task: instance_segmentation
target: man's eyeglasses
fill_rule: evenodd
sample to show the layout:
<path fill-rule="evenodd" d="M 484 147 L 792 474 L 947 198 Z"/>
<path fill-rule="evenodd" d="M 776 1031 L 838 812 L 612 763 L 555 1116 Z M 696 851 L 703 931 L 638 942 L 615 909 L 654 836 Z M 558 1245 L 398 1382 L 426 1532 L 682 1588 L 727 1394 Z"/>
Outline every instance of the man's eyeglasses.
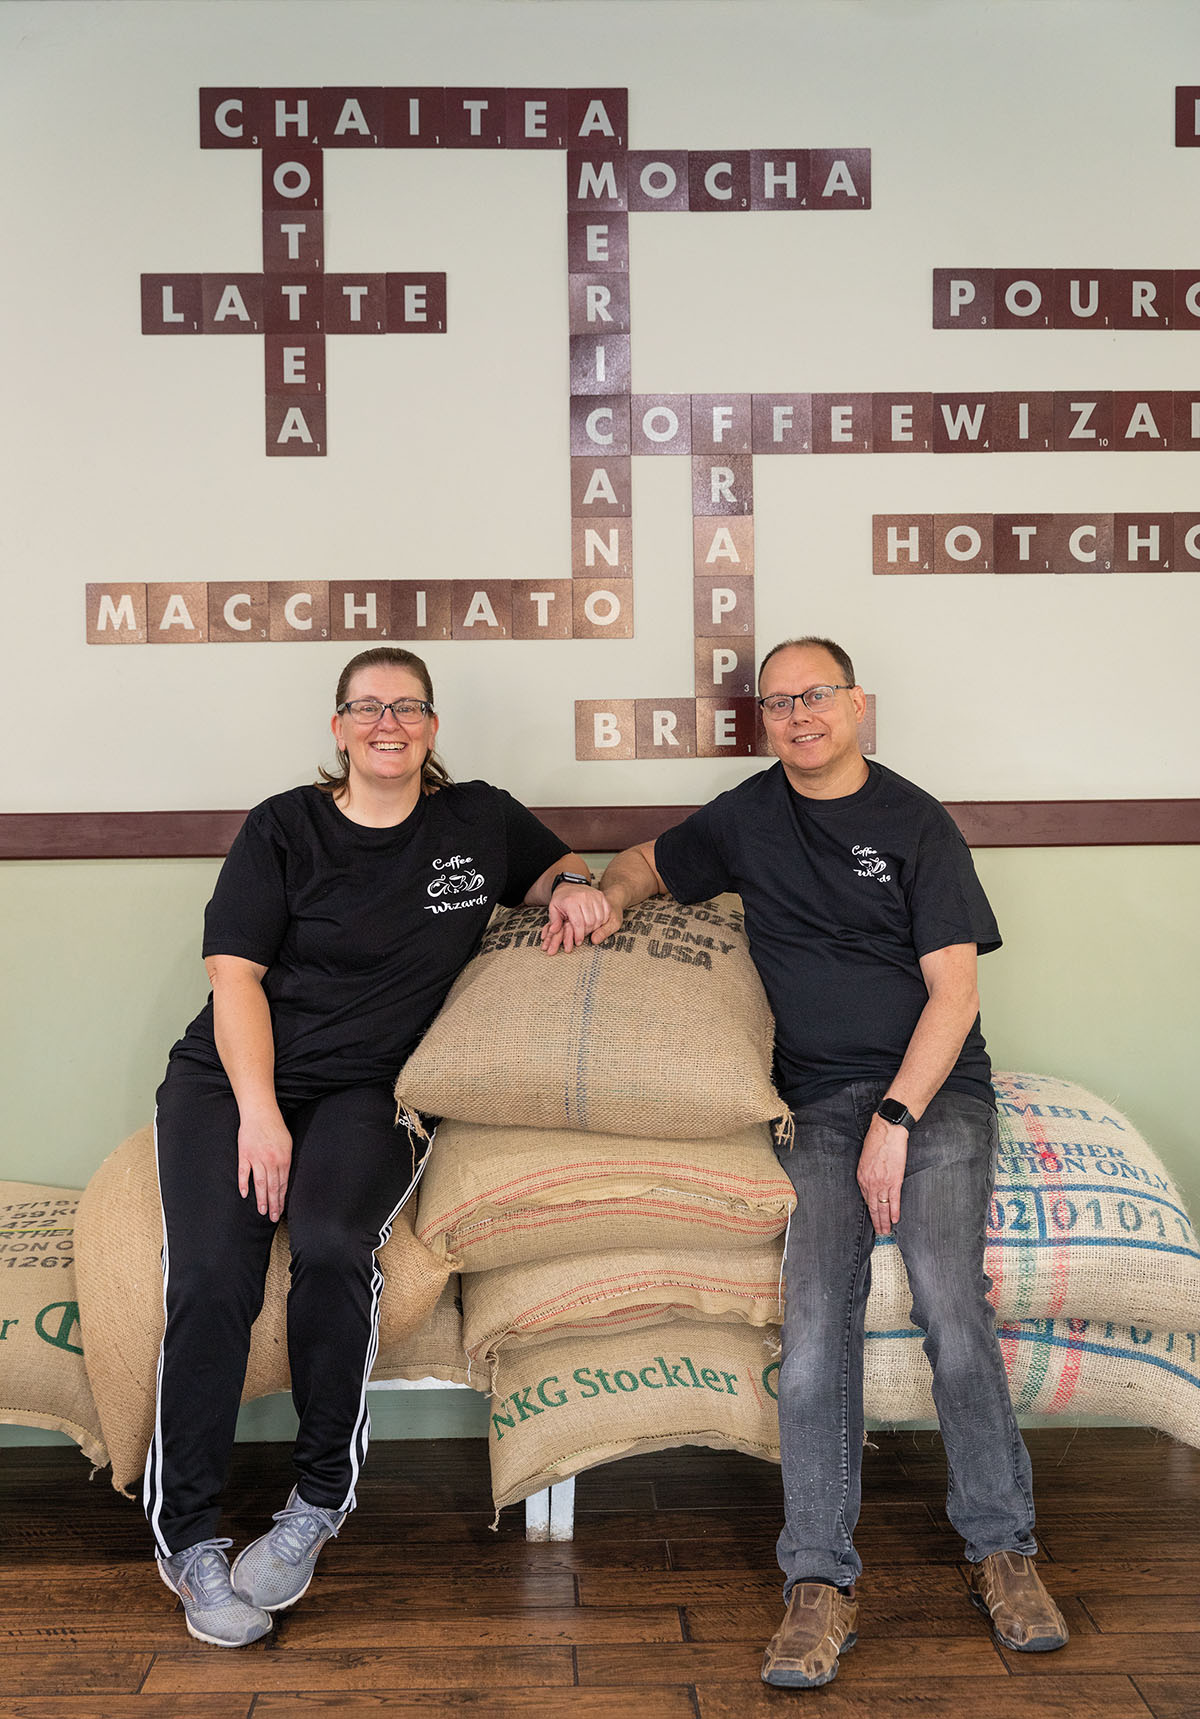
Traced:
<path fill-rule="evenodd" d="M 782 721 L 791 716 L 796 701 L 800 700 L 808 710 L 818 711 L 830 707 L 838 690 L 853 690 L 850 686 L 843 684 L 836 685 L 820 684 L 796 694 L 776 693 L 759 698 L 757 702 L 767 720 Z"/>
<path fill-rule="evenodd" d="M 390 710 L 398 724 L 416 725 L 433 713 L 433 706 L 429 701 L 407 698 L 397 700 L 386 704 L 376 699 L 359 699 L 348 701 L 337 707 L 337 714 L 347 714 L 353 721 L 364 725 L 377 723 L 381 719 L 385 710 Z"/>

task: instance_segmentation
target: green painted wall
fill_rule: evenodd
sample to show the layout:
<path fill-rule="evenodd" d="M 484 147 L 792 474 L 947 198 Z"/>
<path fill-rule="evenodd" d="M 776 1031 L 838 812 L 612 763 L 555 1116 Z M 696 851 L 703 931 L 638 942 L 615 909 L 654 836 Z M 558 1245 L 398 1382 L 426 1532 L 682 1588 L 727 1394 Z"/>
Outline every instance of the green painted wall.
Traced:
<path fill-rule="evenodd" d="M 217 861 L 12 862 L 0 867 L 0 906 L 5 974 L 0 1004 L 0 1035 L 5 1073 L 0 1089 L 0 1178 L 81 1188 L 104 1156 L 152 1115 L 154 1093 L 170 1044 L 207 993 L 199 952 L 201 914 L 217 871 Z M 1200 849 L 1188 848 L 977 850 L 976 863 L 1000 919 L 1006 946 L 980 963 L 984 1025 L 996 1067 L 1058 1074 L 1079 1081 L 1128 1113 L 1192 1197 L 1200 1204 L 1200 1144 L 1192 1080 L 1200 1015 Z M 483 1432 L 485 1401 L 474 1393 L 378 1394 L 374 1418 L 381 1437 Z M 243 1413 L 244 1436 L 288 1436 L 287 1399 L 271 1399 Z M 0 1444 L 22 1437 L 22 1429 L 6 1429 Z"/>

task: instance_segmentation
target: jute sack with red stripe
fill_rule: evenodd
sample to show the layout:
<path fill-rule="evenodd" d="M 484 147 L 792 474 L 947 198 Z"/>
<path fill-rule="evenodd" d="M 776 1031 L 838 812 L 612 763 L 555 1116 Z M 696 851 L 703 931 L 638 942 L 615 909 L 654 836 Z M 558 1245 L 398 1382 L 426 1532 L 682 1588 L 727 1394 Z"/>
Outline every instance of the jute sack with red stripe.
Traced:
<path fill-rule="evenodd" d="M 673 1323 L 645 1332 L 567 1335 L 547 1344 L 503 1351 L 489 1425 L 489 1449 L 496 1506 L 513 1503 L 555 1481 L 623 1456 L 685 1444 L 737 1449 L 778 1462 L 778 1360 L 774 1334 L 734 1324 Z M 1017 1413 L 1102 1416 L 1158 1429 L 1200 1448 L 1200 1336 L 1084 1319 L 1018 1321 L 998 1331 Z M 935 1420 L 928 1369 L 919 1333 L 909 1328 L 868 1333 L 865 1361 L 865 1401 L 868 1418 L 884 1426 Z"/>
<path fill-rule="evenodd" d="M 65 1432 L 95 1465 L 108 1461 L 100 1420 L 86 1372 L 79 1322 L 74 1235 L 80 1192 L 21 1182 L 0 1183 L 0 1423 Z"/>
<path fill-rule="evenodd" d="M 758 974 L 750 958 L 741 913 L 710 903 L 689 907 L 656 898 L 630 911 L 619 932 L 605 944 L 547 958 L 539 945 L 545 909 L 525 908 L 497 914 L 476 956 L 461 973 L 429 1031 L 400 1073 L 395 1094 L 402 1109 L 484 1124 L 579 1130 L 662 1140 L 714 1139 L 785 1114 L 771 1083 L 773 1022 Z"/>
<path fill-rule="evenodd" d="M 775 1243 L 736 1253 L 682 1248 L 673 1251 L 619 1250 L 471 1274 L 463 1279 L 464 1345 L 473 1363 L 493 1364 L 501 1351 L 541 1344 L 572 1332 L 587 1341 L 606 1331 L 627 1332 L 684 1318 L 710 1323 L 732 1321 L 760 1327 L 779 1320 L 781 1248 Z"/>
<path fill-rule="evenodd" d="M 1140 1133 L 1122 1113 L 1072 1081 L 1037 1074 L 997 1073 L 994 1077 L 1000 1134 L 995 1192 L 991 1202 L 985 1264 L 994 1286 L 992 1300 L 1003 1320 L 1070 1315 L 1135 1323 L 1163 1330 L 1200 1329 L 1200 1247 L 1180 1190 Z M 878 1329 L 907 1324 L 912 1299 L 897 1245 L 888 1241 L 875 1247 L 868 1325 Z"/>
<path fill-rule="evenodd" d="M 623 1248 L 670 1249 L 684 1243 L 739 1251 L 756 1249 L 781 1234 L 796 1200 L 791 1182 L 775 1158 L 767 1125 L 759 1124 L 719 1139 L 687 1142 L 622 1137 L 571 1130 L 506 1127 L 447 1121 L 440 1126 L 421 1186 L 416 1230 L 419 1239 L 458 1270 L 472 1273 L 602 1250 L 615 1244 Z"/>
<path fill-rule="evenodd" d="M 78 1288 L 87 1370 L 108 1449 L 114 1487 L 125 1492 L 142 1472 L 152 1431 L 158 1355 L 163 1332 L 161 1257 L 162 1221 L 151 1127 L 130 1136 L 94 1173 L 80 1203 L 76 1235 Z M 380 1346 L 394 1347 L 425 1323 L 445 1285 L 449 1268 L 414 1238 L 407 1209 L 396 1218 L 391 1237 L 378 1257 L 386 1279 L 380 1309 Z M 273 1244 L 263 1308 L 255 1321 L 242 1401 L 289 1389 L 285 1318 L 289 1254 L 285 1224 L 280 1225 Z"/>

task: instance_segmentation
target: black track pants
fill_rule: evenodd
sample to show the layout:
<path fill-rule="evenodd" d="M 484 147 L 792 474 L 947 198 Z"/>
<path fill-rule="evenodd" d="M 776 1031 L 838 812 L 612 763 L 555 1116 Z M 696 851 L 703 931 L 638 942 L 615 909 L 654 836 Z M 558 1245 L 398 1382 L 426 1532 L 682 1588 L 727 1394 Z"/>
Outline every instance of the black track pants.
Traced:
<path fill-rule="evenodd" d="M 156 1144 L 164 1223 L 163 1271 L 166 1324 L 159 1368 L 155 1422 L 144 1482 L 144 1505 L 161 1556 L 216 1536 L 221 1494 L 227 1476 L 254 1319 L 260 1310 L 275 1225 L 258 1213 L 253 1186 L 244 1201 L 237 1188 L 238 1107 L 223 1071 L 176 1057 L 157 1095 Z M 288 1352 L 299 1431 L 293 1456 L 305 1502 L 334 1510 L 350 1510 L 370 1431 L 365 1392 L 377 1348 L 379 1296 L 383 1279 L 374 1257 L 415 1180 L 414 1143 L 405 1127 L 397 1127 L 391 1086 L 383 1082 L 280 1105 L 294 1141 L 285 1213 L 291 1248 L 291 1279 L 287 1307 Z"/>

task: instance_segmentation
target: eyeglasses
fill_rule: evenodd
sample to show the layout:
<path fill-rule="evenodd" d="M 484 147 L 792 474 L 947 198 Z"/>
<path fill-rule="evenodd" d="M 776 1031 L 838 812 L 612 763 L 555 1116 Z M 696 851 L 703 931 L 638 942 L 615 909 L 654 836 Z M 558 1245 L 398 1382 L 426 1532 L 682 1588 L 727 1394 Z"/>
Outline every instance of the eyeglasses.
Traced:
<path fill-rule="evenodd" d="M 345 702 L 337 707 L 337 714 L 348 714 L 354 722 L 366 725 L 380 721 L 385 710 L 390 710 L 397 722 L 406 725 L 416 725 L 433 713 L 433 705 L 428 701 L 409 698 L 399 699 L 390 703 L 368 698 Z"/>
<path fill-rule="evenodd" d="M 834 685 L 822 684 L 811 687 L 802 693 L 793 694 L 777 693 L 761 697 L 757 701 L 766 718 L 773 721 L 782 721 L 791 716 L 797 698 L 808 710 L 821 711 L 832 703 L 838 690 L 852 690 L 851 686 L 844 684 Z"/>

